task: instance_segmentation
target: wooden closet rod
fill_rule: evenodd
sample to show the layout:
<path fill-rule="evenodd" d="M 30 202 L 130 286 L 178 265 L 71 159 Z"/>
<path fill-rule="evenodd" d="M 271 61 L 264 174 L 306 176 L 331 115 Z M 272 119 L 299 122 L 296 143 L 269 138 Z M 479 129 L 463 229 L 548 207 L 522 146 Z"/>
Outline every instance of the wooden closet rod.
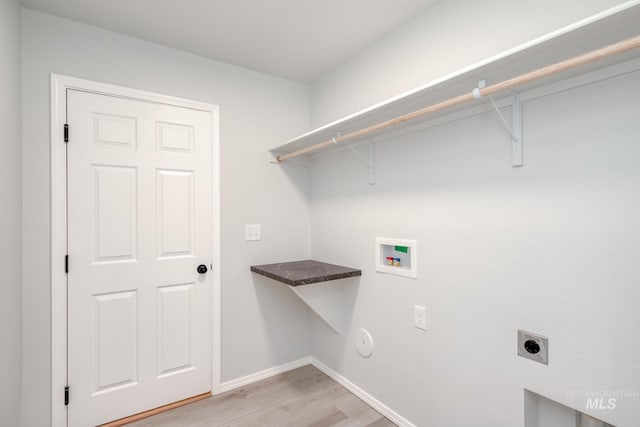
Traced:
<path fill-rule="evenodd" d="M 481 96 L 489 95 L 545 77 L 581 66 L 618 54 L 635 49 L 640 47 L 640 35 L 566 60 L 502 81 L 478 90 Z M 446 100 L 365 128 L 350 132 L 311 146 L 286 154 L 277 157 L 277 162 L 283 162 L 289 159 L 335 145 L 335 144 L 362 137 L 367 135 L 441 110 L 462 104 L 476 99 L 471 91 L 469 93 Z"/>

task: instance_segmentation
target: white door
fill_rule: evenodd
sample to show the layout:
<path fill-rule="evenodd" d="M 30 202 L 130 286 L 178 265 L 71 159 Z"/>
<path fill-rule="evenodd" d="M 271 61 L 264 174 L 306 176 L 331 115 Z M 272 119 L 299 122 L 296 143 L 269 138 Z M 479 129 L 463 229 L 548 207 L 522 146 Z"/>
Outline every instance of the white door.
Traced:
<path fill-rule="evenodd" d="M 199 264 L 211 269 L 212 252 L 212 120 L 210 112 L 176 106 L 74 90 L 67 90 L 67 122 L 69 126 L 69 141 L 67 145 L 68 197 L 68 382 L 70 390 L 68 426 L 94 426 L 211 391 L 211 323 L 212 274 L 196 272 Z"/>

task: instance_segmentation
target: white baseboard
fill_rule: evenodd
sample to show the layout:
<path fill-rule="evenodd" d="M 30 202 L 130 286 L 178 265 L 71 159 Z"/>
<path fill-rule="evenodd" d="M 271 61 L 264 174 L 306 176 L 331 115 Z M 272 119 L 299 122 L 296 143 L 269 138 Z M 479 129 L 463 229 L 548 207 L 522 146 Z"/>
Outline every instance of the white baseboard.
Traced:
<path fill-rule="evenodd" d="M 282 373 L 310 364 L 316 367 L 380 413 L 399 426 L 404 427 L 417 427 L 412 423 L 349 380 L 326 365 L 313 357 L 309 356 L 267 369 L 242 377 L 221 383 L 219 393 L 226 392 L 273 376 Z"/>
<path fill-rule="evenodd" d="M 347 379 L 312 356 L 310 363 L 323 372 L 380 413 L 399 426 L 404 427 L 416 427 L 414 424 L 387 406 Z"/>
<path fill-rule="evenodd" d="M 249 375 L 224 382 L 220 384 L 219 392 L 222 393 L 262 380 L 284 372 L 288 371 L 307 365 L 311 363 L 311 357 L 305 357 L 277 366 L 260 371 Z"/>

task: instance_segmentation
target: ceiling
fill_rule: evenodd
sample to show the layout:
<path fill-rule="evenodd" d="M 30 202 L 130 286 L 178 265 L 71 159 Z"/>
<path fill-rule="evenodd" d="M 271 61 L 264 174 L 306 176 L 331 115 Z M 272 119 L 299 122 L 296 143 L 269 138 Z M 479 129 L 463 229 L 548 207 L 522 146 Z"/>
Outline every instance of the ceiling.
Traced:
<path fill-rule="evenodd" d="M 24 7 L 67 18 L 261 72 L 305 83 L 311 83 L 432 6 L 440 0 L 177 0 L 21 0 Z"/>

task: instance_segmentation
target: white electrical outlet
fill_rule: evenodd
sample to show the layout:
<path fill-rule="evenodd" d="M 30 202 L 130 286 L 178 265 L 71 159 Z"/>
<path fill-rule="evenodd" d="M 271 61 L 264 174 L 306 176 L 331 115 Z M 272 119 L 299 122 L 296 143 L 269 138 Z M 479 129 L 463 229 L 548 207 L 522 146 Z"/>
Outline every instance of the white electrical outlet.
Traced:
<path fill-rule="evenodd" d="M 245 240 L 248 241 L 260 241 L 261 239 L 261 228 L 260 224 L 249 224 L 245 226 Z"/>
<path fill-rule="evenodd" d="M 426 330 L 426 311 L 425 307 L 423 307 L 415 305 L 414 308 L 414 326 L 419 329 Z"/>

